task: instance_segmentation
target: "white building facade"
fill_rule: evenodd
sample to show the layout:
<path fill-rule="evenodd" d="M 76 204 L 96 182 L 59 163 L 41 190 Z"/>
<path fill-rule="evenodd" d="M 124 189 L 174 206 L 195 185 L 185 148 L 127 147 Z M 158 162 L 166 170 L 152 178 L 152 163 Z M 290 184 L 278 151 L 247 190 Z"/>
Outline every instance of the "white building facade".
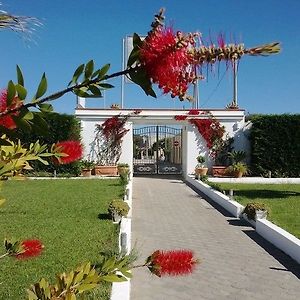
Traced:
<path fill-rule="evenodd" d="M 200 154 L 205 156 L 208 167 L 212 167 L 212 162 L 209 156 L 209 151 L 203 138 L 195 127 L 189 123 L 188 118 L 207 118 L 210 112 L 225 128 L 227 136 L 234 138 L 234 149 L 239 150 L 247 150 L 249 146 L 247 137 L 244 131 L 245 123 L 245 114 L 244 110 L 201 110 L 201 115 L 188 115 L 190 110 L 162 109 L 142 109 L 135 114 L 133 109 L 99 109 L 85 108 L 81 104 L 75 111 L 75 116 L 80 120 L 82 131 L 82 140 L 85 150 L 84 154 L 86 158 L 91 152 L 92 144 L 95 138 L 95 126 L 102 123 L 109 118 L 113 116 L 120 115 L 125 116 L 130 115 L 126 125 L 129 130 L 123 139 L 122 147 L 122 151 L 119 162 L 122 163 L 128 163 L 133 172 L 133 133 L 135 127 L 150 126 L 170 126 L 182 128 L 181 149 L 182 164 L 181 168 L 183 176 L 193 173 L 196 163 L 196 157 Z M 174 120 L 177 115 L 187 115 L 187 119 L 183 121 Z"/>

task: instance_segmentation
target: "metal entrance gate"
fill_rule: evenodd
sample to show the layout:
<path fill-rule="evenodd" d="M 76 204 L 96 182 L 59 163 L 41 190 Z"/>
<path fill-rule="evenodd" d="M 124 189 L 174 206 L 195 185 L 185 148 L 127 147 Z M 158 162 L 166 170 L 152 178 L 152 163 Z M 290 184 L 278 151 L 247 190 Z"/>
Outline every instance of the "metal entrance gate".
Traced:
<path fill-rule="evenodd" d="M 133 160 L 134 174 L 182 174 L 182 129 L 165 126 L 146 126 L 148 127 L 137 128 L 133 130 Z"/>

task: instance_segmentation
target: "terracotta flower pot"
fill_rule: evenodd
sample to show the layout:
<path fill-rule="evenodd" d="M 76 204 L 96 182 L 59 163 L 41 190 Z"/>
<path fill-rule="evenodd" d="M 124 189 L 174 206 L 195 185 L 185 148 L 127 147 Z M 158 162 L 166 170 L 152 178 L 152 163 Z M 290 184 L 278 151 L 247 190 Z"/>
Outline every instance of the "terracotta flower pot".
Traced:
<path fill-rule="evenodd" d="M 207 175 L 208 169 L 209 168 L 201 167 L 196 167 L 195 170 L 195 174 L 199 176 L 202 176 Z"/>
<path fill-rule="evenodd" d="M 94 170 L 94 174 L 99 176 L 117 176 L 118 173 L 117 166 L 95 166 Z"/>
<path fill-rule="evenodd" d="M 81 175 L 84 177 L 90 177 L 92 174 L 92 170 L 90 169 L 82 169 L 81 171 Z"/>
<path fill-rule="evenodd" d="M 213 166 L 212 169 L 212 175 L 215 177 L 222 177 L 226 175 L 226 171 L 227 167 L 223 166 Z"/>

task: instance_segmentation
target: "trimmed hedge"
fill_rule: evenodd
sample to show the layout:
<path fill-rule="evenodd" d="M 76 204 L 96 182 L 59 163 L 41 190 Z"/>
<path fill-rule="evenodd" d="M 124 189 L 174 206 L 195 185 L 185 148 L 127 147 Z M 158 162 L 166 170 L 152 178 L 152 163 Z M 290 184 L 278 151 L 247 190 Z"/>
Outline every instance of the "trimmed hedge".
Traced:
<path fill-rule="evenodd" d="M 22 143 L 27 145 L 38 140 L 42 143 L 50 145 L 59 141 L 70 140 L 81 140 L 80 133 L 81 131 L 79 119 L 78 121 L 74 115 L 61 114 L 55 113 L 48 113 L 43 115 L 43 117 L 46 121 L 49 127 L 47 133 L 43 134 L 34 131 L 26 132 L 20 129 L 15 132 L 11 138 L 16 140 L 16 138 L 20 139 Z M 40 172 L 48 172 L 52 174 L 56 169 L 57 174 L 75 175 L 76 176 L 80 174 L 80 169 L 79 162 L 75 162 L 70 164 L 64 165 L 56 165 L 51 162 L 46 166 L 39 162 L 34 162 L 30 164 L 32 165 L 36 175 Z"/>
<path fill-rule="evenodd" d="M 282 115 L 256 115 L 251 117 L 252 126 L 250 135 L 251 147 L 251 168 L 253 175 L 267 176 L 268 172 L 271 171 L 272 177 L 300 177 L 300 114 L 290 115 L 284 114 Z"/>

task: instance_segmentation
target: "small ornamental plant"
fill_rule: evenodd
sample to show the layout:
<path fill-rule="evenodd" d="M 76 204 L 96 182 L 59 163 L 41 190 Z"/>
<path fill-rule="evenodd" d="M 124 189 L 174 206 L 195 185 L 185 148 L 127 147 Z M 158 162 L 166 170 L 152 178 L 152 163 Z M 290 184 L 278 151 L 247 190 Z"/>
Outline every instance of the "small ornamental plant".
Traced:
<path fill-rule="evenodd" d="M 259 211 L 264 211 L 267 216 L 267 209 L 265 205 L 265 204 L 257 202 L 251 202 L 253 203 L 248 203 L 243 211 L 243 213 L 247 215 L 248 219 L 252 220 L 256 220 L 256 212 Z"/>
<path fill-rule="evenodd" d="M 200 154 L 197 158 L 197 163 L 198 161 L 197 167 L 204 167 L 205 159 L 205 157 L 201 155 Z"/>
<path fill-rule="evenodd" d="M 122 217 L 126 217 L 128 213 L 130 208 L 128 204 L 125 201 L 116 199 L 111 202 L 110 203 L 108 209 L 109 214 L 112 216 L 116 214 Z"/>
<path fill-rule="evenodd" d="M 95 163 L 91 161 L 87 160 L 81 160 L 80 163 L 81 168 L 84 169 L 89 169 L 87 170 L 93 169 L 93 168 L 95 165 Z"/>

